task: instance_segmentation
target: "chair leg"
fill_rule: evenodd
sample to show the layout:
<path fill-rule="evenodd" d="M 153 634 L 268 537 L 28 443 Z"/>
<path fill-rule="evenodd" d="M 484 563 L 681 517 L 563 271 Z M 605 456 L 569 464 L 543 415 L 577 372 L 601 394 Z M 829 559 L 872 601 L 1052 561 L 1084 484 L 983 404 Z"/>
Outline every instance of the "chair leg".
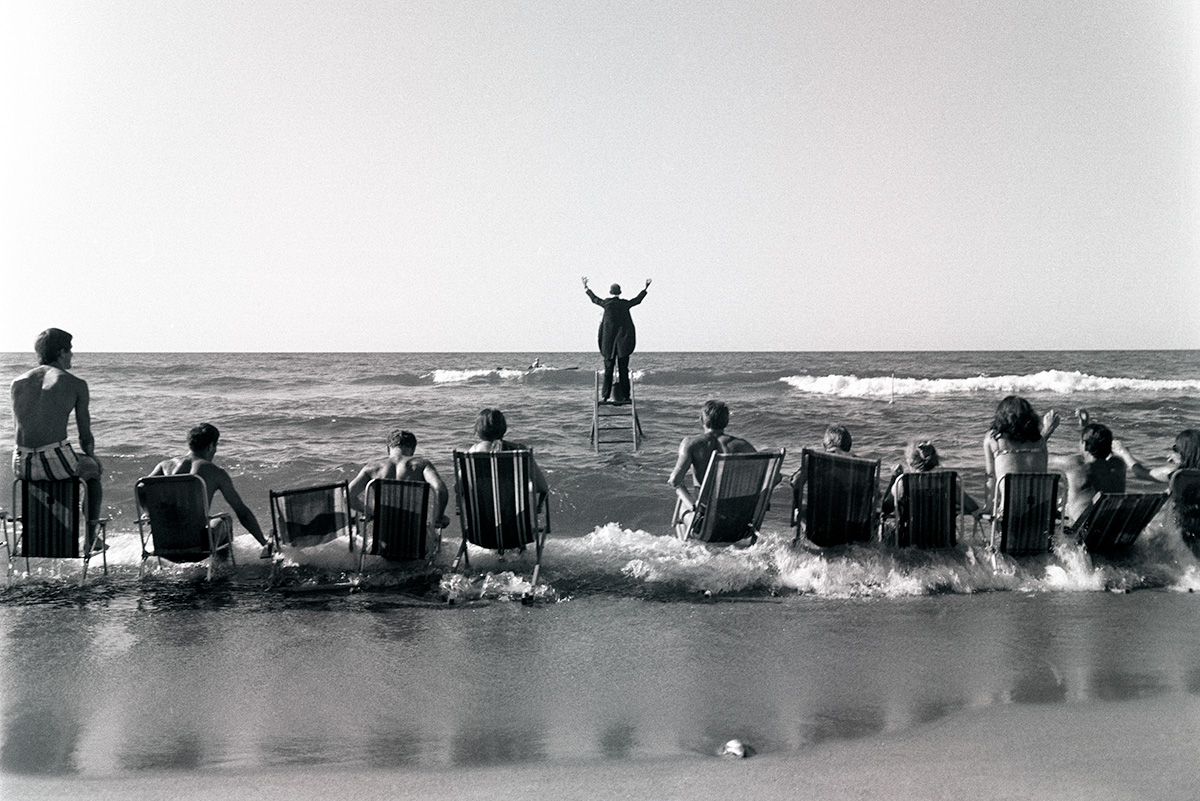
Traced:
<path fill-rule="evenodd" d="M 457 571 L 461 562 L 463 563 L 465 568 L 469 570 L 469 557 L 467 553 L 467 540 L 464 538 L 454 561 L 452 564 L 452 571 Z"/>

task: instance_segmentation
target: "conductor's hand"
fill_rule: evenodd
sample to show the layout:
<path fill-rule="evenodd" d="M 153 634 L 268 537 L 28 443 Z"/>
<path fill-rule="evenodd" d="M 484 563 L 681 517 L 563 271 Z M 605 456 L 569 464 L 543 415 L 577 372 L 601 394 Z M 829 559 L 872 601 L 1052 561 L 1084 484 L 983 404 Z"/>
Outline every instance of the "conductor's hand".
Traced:
<path fill-rule="evenodd" d="M 588 279 L 585 275 L 585 277 L 582 277 L 582 283 L 585 288 L 585 290 L 588 286 Z"/>
<path fill-rule="evenodd" d="M 647 288 L 651 285 L 652 281 L 652 279 L 646 279 L 645 283 L 645 287 Z"/>

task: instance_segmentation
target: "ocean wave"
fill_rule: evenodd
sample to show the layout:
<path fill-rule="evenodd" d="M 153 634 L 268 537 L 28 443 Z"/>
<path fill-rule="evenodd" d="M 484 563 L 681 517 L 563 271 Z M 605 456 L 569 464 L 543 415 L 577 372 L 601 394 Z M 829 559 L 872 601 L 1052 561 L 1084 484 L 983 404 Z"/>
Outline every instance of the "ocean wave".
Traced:
<path fill-rule="evenodd" d="M 474 382 L 487 382 L 520 381 L 530 379 L 544 382 L 557 380 L 576 383 L 582 380 L 592 381 L 591 371 L 569 367 L 563 368 L 547 367 L 527 368 L 523 369 L 498 367 L 492 368 L 458 369 L 437 369 L 430 374 L 433 384 L 448 384 Z M 636 381 L 642 379 L 643 371 L 630 371 L 631 379 Z"/>
<path fill-rule="evenodd" d="M 853 375 L 789 376 L 779 380 L 802 392 L 824 395 L 867 398 L 899 396 L 983 393 L 998 394 L 1049 392 L 1063 394 L 1079 392 L 1125 391 L 1146 392 L 1185 392 L 1200 391 L 1200 379 L 1143 379 L 1095 376 L 1076 371 L 1048 370 L 1026 375 L 982 376 L 970 378 L 947 378 L 927 379 L 907 377 L 882 376 L 861 378 Z"/>

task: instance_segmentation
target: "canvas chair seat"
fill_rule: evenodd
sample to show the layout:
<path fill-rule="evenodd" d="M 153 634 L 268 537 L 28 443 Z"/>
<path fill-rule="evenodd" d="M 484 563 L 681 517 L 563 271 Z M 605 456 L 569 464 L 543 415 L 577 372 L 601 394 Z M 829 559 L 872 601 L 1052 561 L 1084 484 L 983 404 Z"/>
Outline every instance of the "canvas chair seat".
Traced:
<path fill-rule="evenodd" d="M 777 483 L 785 452 L 784 450 L 750 453 L 723 453 L 714 451 L 705 472 L 693 510 L 684 514 L 682 499 L 677 501 L 672 520 L 679 539 L 694 539 L 710 543 L 734 543 L 757 534 L 769 505 L 771 493 Z"/>

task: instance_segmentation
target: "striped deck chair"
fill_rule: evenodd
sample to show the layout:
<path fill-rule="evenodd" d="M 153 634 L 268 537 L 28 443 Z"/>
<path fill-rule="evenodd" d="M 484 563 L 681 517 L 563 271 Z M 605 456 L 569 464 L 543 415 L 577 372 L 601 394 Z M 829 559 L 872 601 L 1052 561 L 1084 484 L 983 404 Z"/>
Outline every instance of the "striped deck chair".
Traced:
<path fill-rule="evenodd" d="M 1168 487 L 1168 491 L 1173 518 L 1185 542 L 1191 546 L 1194 551 L 1200 551 L 1200 469 L 1179 469 L 1172 474 Z"/>
<path fill-rule="evenodd" d="M 424 481 L 373 479 L 367 484 L 365 495 L 370 517 L 364 524 L 364 542 L 360 554 L 360 573 L 365 554 L 376 555 L 391 561 L 424 560 L 428 552 L 430 485 Z M 439 528 L 436 534 L 434 554 L 439 550 L 441 533 Z"/>
<path fill-rule="evenodd" d="M 896 547 L 911 547 L 922 549 L 952 548 L 956 546 L 957 534 L 962 524 L 963 501 L 961 484 L 955 471 L 932 471 L 926 472 L 905 473 L 899 477 L 902 489 L 897 507 Z"/>
<path fill-rule="evenodd" d="M 802 522 L 804 536 L 817 545 L 823 547 L 870 541 L 877 522 L 877 483 L 880 461 L 804 449 L 799 480 L 793 483 L 792 525 L 797 527 L 797 541 L 800 535 Z"/>
<path fill-rule="evenodd" d="M 269 492 L 272 521 L 272 537 L 275 545 L 299 548 L 311 547 L 329 542 L 346 532 L 350 550 L 354 551 L 354 521 L 350 507 L 348 486 L 346 482 L 333 484 Z"/>
<path fill-rule="evenodd" d="M 1097 493 L 1091 506 L 1075 523 L 1072 530 L 1079 541 L 1092 553 L 1109 553 L 1129 548 L 1166 502 L 1168 493 L 1126 494 Z"/>
<path fill-rule="evenodd" d="M 997 504 L 1000 514 L 993 518 L 991 540 L 991 546 L 995 551 L 997 535 L 999 535 L 999 552 L 1017 556 L 1033 555 L 1048 552 L 1054 531 L 1058 510 L 1058 487 L 1060 475 L 1056 473 L 1009 473 L 1002 478 L 996 492 Z"/>
<path fill-rule="evenodd" d="M 161 566 L 162 560 L 184 563 L 208 560 L 208 580 L 214 576 L 213 555 L 222 551 L 228 552 L 231 563 L 235 564 L 232 543 L 232 520 L 228 512 L 213 516 L 209 512 L 207 489 L 203 479 L 195 474 L 146 477 L 139 480 L 135 487 L 135 500 L 137 504 L 139 532 L 142 544 L 142 557 L 139 575 L 143 574 L 146 560 L 154 556 Z"/>
<path fill-rule="evenodd" d="M 545 537 L 550 530 L 549 510 L 546 497 L 536 498 L 532 473 L 532 450 L 493 452 L 454 452 L 456 484 L 456 502 L 463 538 L 452 569 L 457 569 L 460 560 L 465 560 L 468 568 L 467 543 L 504 553 L 508 550 L 522 550 L 532 543 L 536 549 L 536 560 L 532 583 L 536 585 Z M 545 523 L 538 523 L 544 505 Z"/>
<path fill-rule="evenodd" d="M 734 543 L 757 534 L 770 501 L 771 494 L 777 482 L 785 450 L 751 453 L 712 453 L 704 476 L 693 512 L 684 513 L 682 500 L 677 500 L 672 520 L 678 539 L 690 538 L 709 543 Z"/>
<path fill-rule="evenodd" d="M 86 483 L 81 479 L 74 477 L 69 479 L 40 481 L 19 479 L 13 482 L 13 502 L 12 535 L 5 519 L 5 547 L 8 552 L 8 573 L 11 578 L 13 559 L 24 557 L 28 572 L 30 558 L 83 559 L 81 584 L 85 582 L 90 559 L 99 553 L 107 575 L 106 542 L 106 519 L 91 521 L 96 531 L 96 543 L 81 545 L 80 538 L 85 529 Z"/>

